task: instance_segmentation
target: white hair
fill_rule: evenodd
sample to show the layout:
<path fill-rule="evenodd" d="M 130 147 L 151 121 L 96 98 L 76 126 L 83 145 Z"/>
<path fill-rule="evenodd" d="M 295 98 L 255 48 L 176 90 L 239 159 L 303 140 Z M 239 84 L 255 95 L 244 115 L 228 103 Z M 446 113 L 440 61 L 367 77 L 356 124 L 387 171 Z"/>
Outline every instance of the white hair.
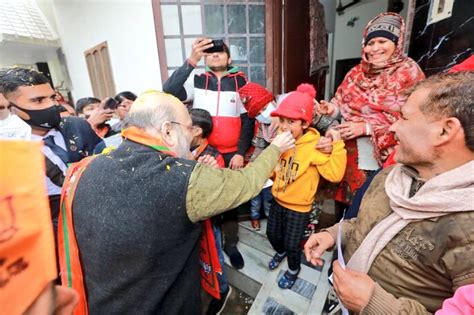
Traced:
<path fill-rule="evenodd" d="M 177 98 L 169 94 L 156 91 L 143 92 L 137 99 L 136 99 L 132 105 L 125 121 L 126 126 L 134 126 L 146 130 L 158 131 L 164 122 L 169 121 L 176 121 L 178 116 L 178 110 L 179 106 L 184 106 Z"/>

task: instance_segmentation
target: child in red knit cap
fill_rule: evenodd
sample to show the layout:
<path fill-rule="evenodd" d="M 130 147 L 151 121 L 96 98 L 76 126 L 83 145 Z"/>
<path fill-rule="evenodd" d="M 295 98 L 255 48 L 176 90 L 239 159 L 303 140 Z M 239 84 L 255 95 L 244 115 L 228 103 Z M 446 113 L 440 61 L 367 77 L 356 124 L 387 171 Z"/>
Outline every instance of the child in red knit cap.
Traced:
<path fill-rule="evenodd" d="M 264 149 L 269 146 L 276 134 L 277 130 L 277 124 L 273 123 L 269 114 L 277 108 L 272 93 L 259 84 L 249 82 L 239 90 L 240 97 L 250 118 L 256 118 L 258 129 L 252 142 L 254 149 L 249 162 L 253 162 Z M 263 205 L 264 213 L 268 217 L 272 199 L 271 189 L 272 181 L 268 180 L 260 193 L 250 201 L 250 209 L 251 225 L 254 230 L 260 230 L 260 209 Z"/>
<path fill-rule="evenodd" d="M 300 262 L 301 252 L 300 243 L 309 220 L 309 217 L 319 182 L 320 176 L 332 182 L 339 182 L 344 175 L 346 164 L 346 150 L 338 132 L 334 130 L 328 131 L 326 135 L 333 139 L 333 149 L 330 155 L 315 149 L 316 145 L 321 137 L 318 131 L 310 126 L 313 116 L 313 109 L 316 92 L 313 86 L 309 84 L 301 84 L 296 91 L 289 93 L 271 115 L 280 119 L 279 130 L 283 132 L 290 131 L 295 139 L 295 148 L 283 153 L 273 175 L 274 180 L 272 192 L 275 201 L 271 207 L 267 225 L 267 236 L 276 253 L 269 263 L 269 270 L 275 270 L 284 258 L 288 257 L 288 269 L 279 280 L 278 284 L 280 288 L 291 288 L 295 282 L 300 269 Z"/>

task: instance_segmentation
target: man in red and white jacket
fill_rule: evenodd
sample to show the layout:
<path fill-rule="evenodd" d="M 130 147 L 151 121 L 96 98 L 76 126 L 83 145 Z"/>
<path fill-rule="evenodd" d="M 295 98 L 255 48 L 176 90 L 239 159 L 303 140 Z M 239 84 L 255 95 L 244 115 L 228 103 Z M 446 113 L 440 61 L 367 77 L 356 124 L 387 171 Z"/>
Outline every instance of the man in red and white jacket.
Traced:
<path fill-rule="evenodd" d="M 184 64 L 173 73 L 163 86 L 163 91 L 178 97 L 182 101 L 193 101 L 193 108 L 199 108 L 207 110 L 212 115 L 213 130 L 208 139 L 209 143 L 223 155 L 226 166 L 232 169 L 238 169 L 243 167 L 245 154 L 251 145 L 254 131 L 254 119 L 249 118 L 237 91 L 248 82 L 244 73 L 231 66 L 231 59 L 228 47 L 224 43 L 216 52 L 206 53 L 205 50 L 214 47 L 213 40 L 205 38 L 199 38 L 193 44 L 191 54 Z M 238 241 L 237 211 L 235 209 L 225 214 L 223 220 L 223 229 L 225 237 L 224 251 L 228 254 L 233 266 L 238 269 L 244 267 L 244 261 L 236 246 Z M 205 58 L 206 70 L 203 74 L 195 74 L 193 87 L 188 87 L 184 84 L 203 56 Z"/>

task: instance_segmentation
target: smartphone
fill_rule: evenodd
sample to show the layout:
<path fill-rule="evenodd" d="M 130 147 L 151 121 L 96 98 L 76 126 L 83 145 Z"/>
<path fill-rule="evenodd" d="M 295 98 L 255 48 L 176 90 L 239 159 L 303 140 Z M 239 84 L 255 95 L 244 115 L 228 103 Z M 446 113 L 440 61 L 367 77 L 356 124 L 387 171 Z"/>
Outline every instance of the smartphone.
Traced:
<path fill-rule="evenodd" d="M 114 110 L 117 109 L 119 104 L 118 103 L 114 98 L 108 98 L 105 103 L 104 105 L 104 109 L 110 109 Z"/>
<path fill-rule="evenodd" d="M 220 39 L 218 40 L 212 40 L 212 42 L 214 46 L 207 49 L 202 52 L 208 53 L 221 52 L 225 51 L 224 50 L 224 41 Z"/>

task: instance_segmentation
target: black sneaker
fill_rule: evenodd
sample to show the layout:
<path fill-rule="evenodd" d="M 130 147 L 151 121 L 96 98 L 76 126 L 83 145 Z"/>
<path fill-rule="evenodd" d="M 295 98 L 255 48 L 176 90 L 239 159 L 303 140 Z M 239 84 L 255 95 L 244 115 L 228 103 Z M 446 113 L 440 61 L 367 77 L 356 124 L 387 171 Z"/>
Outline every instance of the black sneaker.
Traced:
<path fill-rule="evenodd" d="M 330 287 L 326 301 L 326 302 L 323 309 L 323 314 L 329 314 L 327 315 L 337 314 L 337 312 L 341 309 L 339 301 L 337 296 L 333 287 Z"/>
<path fill-rule="evenodd" d="M 244 262 L 243 258 L 241 254 L 238 250 L 236 246 L 231 246 L 233 247 L 224 247 L 224 252 L 228 255 L 232 266 L 236 269 L 242 269 L 244 266 Z"/>
<path fill-rule="evenodd" d="M 225 307 L 226 303 L 228 300 L 232 292 L 232 290 L 231 286 L 229 286 L 227 291 L 226 292 L 221 294 L 221 299 L 219 299 L 213 298 L 209 304 L 206 315 L 216 315 L 220 314 Z"/>

